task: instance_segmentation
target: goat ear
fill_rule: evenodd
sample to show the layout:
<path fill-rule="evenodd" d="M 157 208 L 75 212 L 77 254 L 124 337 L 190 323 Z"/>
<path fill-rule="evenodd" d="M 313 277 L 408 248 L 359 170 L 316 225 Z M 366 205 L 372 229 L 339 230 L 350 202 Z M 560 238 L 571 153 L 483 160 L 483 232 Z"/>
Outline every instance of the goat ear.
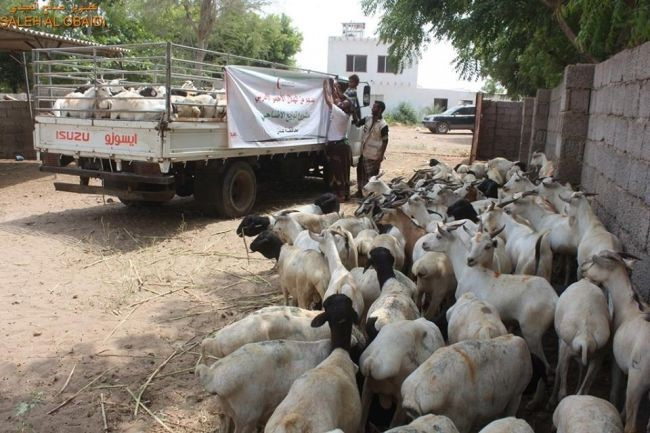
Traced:
<path fill-rule="evenodd" d="M 630 272 L 635 262 L 641 260 L 640 258 L 631 254 L 623 252 L 619 252 L 618 254 L 622 259 L 625 264 L 626 267 Z"/>
<path fill-rule="evenodd" d="M 311 323 L 311 327 L 315 328 L 323 326 L 328 320 L 328 317 L 327 312 L 322 312 L 313 319 Z"/>

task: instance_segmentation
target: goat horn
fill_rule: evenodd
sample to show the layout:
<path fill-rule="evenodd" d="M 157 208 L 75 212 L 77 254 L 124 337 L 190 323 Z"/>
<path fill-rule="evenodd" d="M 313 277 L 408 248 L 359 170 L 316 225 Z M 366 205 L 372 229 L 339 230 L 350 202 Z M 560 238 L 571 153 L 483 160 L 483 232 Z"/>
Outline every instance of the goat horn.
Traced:
<path fill-rule="evenodd" d="M 489 234 L 490 238 L 493 239 L 497 236 L 505 229 L 505 225 L 503 225 L 500 229 L 496 230 L 496 231 Z"/>
<path fill-rule="evenodd" d="M 571 203 L 571 198 L 567 198 L 565 197 L 561 194 L 559 194 L 558 197 L 563 201 L 567 203 Z"/>
<path fill-rule="evenodd" d="M 519 200 L 520 197 L 516 198 L 515 198 L 501 202 L 497 204 L 497 207 L 502 208 L 503 208 L 508 205 L 514 203 Z"/>
<path fill-rule="evenodd" d="M 375 178 L 378 179 L 382 177 L 385 173 L 386 172 L 382 171 L 376 175 Z"/>
<path fill-rule="evenodd" d="M 599 194 L 597 193 L 593 193 L 585 192 L 584 191 L 583 196 L 588 197 L 596 196 Z"/>

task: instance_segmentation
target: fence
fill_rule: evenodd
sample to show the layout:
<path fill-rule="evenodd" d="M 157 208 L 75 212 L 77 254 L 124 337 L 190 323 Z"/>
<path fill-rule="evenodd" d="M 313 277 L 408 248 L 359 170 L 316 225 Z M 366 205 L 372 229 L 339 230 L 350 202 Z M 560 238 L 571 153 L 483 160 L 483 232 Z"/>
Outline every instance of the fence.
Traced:
<path fill-rule="evenodd" d="M 33 124 L 30 113 L 29 104 L 27 101 L 14 101 L 2 100 L 0 103 L 0 158 L 13 158 L 17 155 L 21 155 L 28 159 L 35 159 L 35 152 L 33 144 Z"/>

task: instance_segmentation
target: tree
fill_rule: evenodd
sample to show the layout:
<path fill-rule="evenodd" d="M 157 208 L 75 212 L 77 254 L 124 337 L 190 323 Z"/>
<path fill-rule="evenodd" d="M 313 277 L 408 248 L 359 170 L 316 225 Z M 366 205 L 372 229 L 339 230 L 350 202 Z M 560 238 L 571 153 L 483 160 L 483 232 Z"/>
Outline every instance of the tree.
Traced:
<path fill-rule="evenodd" d="M 512 95 L 532 95 L 537 87 L 554 87 L 561 79 L 564 67 L 571 63 L 601 61 L 621 50 L 650 40 L 650 0 L 507 0 L 361 0 L 366 14 L 383 13 L 379 28 L 379 36 L 382 41 L 391 44 L 389 52 L 403 66 L 420 55 L 422 47 L 434 40 L 449 39 L 457 52 L 455 66 L 463 78 L 492 77 L 503 84 Z"/>

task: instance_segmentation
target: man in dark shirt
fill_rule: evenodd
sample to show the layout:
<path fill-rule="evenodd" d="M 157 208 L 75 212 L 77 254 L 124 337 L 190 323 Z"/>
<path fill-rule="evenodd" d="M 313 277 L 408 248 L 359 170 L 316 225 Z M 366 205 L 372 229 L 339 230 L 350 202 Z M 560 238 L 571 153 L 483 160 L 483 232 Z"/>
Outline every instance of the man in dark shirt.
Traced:
<path fill-rule="evenodd" d="M 351 102 L 353 104 L 352 111 L 353 118 L 353 122 L 358 122 L 361 118 L 361 112 L 357 94 L 357 87 L 360 81 L 358 75 L 354 74 L 348 78 L 348 86 L 344 94 Z"/>

